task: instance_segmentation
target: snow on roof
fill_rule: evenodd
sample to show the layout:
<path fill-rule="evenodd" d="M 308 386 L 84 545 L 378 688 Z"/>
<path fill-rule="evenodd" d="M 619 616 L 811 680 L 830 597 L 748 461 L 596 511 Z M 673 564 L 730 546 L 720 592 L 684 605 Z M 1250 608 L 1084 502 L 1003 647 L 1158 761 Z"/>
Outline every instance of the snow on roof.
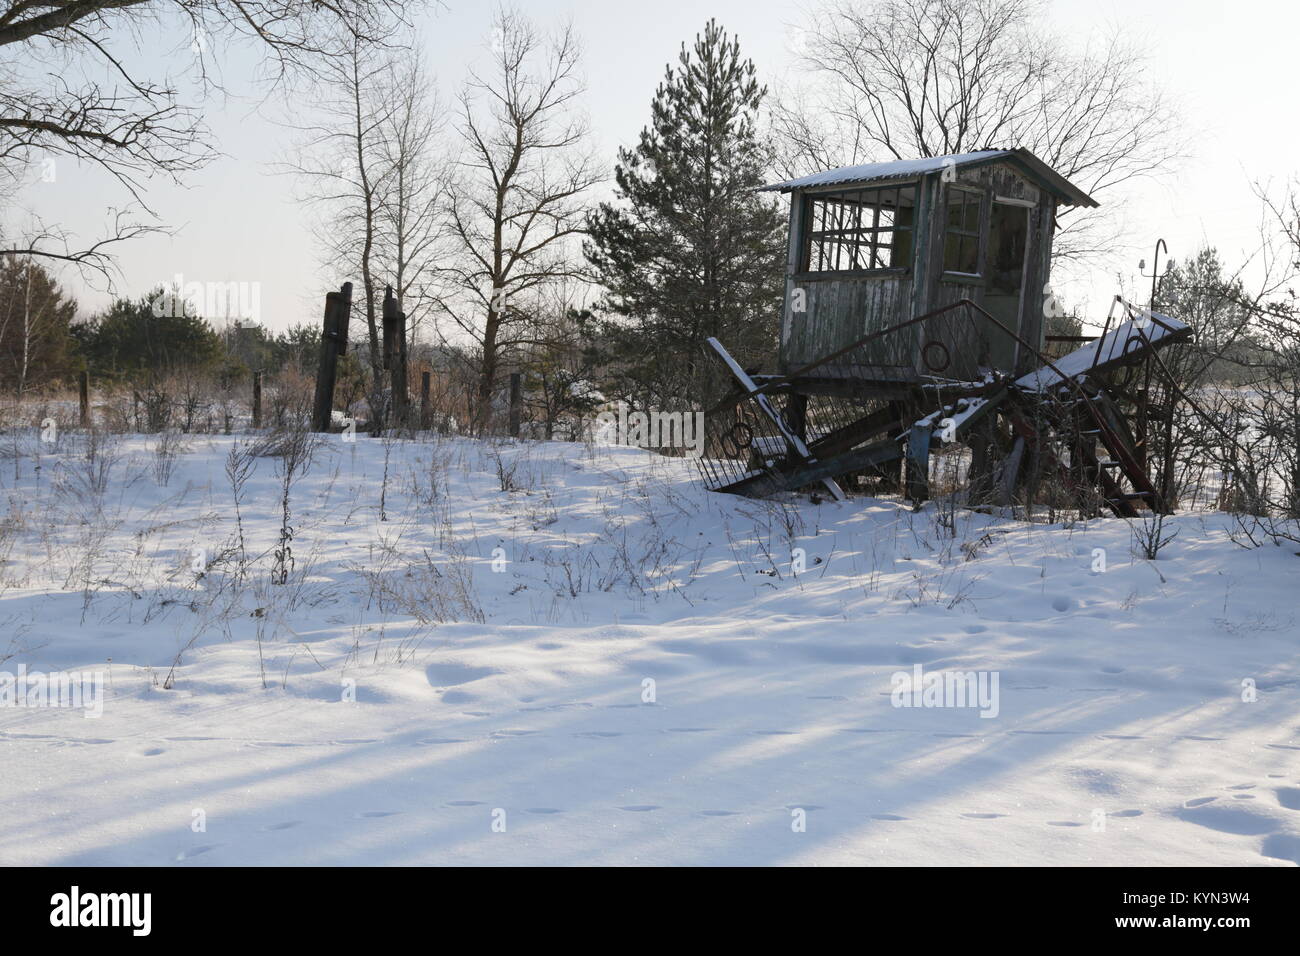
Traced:
<path fill-rule="evenodd" d="M 950 155 L 864 164 L 842 167 L 762 187 L 760 191 L 776 191 L 787 192 L 810 187 L 862 183 L 916 177 L 954 167 L 1005 160 L 1014 162 L 1069 204 L 1091 206 L 1098 205 L 1095 201 L 1026 149 L 990 149 Z"/>
<path fill-rule="evenodd" d="M 1077 378 L 1088 373 L 1096 365 L 1102 365 L 1124 358 L 1128 353 L 1147 347 L 1147 342 L 1156 347 L 1165 339 L 1186 333 L 1190 328 L 1185 322 L 1152 311 L 1121 324 L 1104 336 L 1054 361 L 1054 366 L 1061 374 L 1045 366 L 1018 379 L 1015 384 L 1024 389 L 1042 391 L 1069 378 Z"/>

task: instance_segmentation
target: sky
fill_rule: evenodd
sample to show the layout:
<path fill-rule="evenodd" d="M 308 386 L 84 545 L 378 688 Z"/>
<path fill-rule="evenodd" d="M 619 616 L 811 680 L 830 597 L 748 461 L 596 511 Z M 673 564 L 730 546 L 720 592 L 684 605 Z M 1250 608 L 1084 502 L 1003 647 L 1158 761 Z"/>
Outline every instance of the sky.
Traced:
<path fill-rule="evenodd" d="M 1180 107 L 1192 152 L 1176 169 L 1107 198 L 1129 243 L 1117 243 L 1111 259 L 1078 275 L 1053 277 L 1054 291 L 1091 320 L 1101 321 L 1115 291 L 1145 301 L 1150 283 L 1138 275 L 1138 261 L 1163 237 L 1174 260 L 1188 257 L 1205 244 L 1214 244 L 1229 265 L 1246 260 L 1259 246 L 1260 205 L 1250 189 L 1255 181 L 1280 185 L 1300 173 L 1300 131 L 1293 116 L 1297 84 L 1295 39 L 1300 33 L 1300 4 L 1275 0 L 1046 0 L 1046 24 L 1077 44 L 1118 26 L 1148 51 L 1150 74 Z M 256 64 L 251 49 L 217 50 L 231 96 L 209 98 L 202 104 L 221 157 L 179 185 L 156 181 L 147 184 L 147 200 L 174 235 L 143 237 L 120 248 L 114 292 L 137 296 L 166 280 L 256 284 L 263 323 L 273 330 L 320 318 L 324 292 L 353 277 L 321 267 L 312 217 L 292 179 L 273 169 L 291 149 L 293 134 L 281 121 L 295 111 L 242 80 Z M 784 0 L 660 0 L 653 4 L 590 0 L 526 0 L 518 6 L 542 29 L 571 20 L 582 39 L 587 90 L 581 102 L 590 119 L 596 149 L 612 167 L 618 147 L 632 145 L 648 119 L 650 101 L 667 65 L 712 15 L 740 39 L 742 51 L 756 62 L 761 78 L 775 88 L 794 67 L 798 32 L 815 3 Z M 469 66 L 485 57 L 493 5 L 450 0 L 420 24 L 430 68 L 447 99 L 458 89 Z M 53 182 L 35 183 L 25 198 L 47 221 L 61 222 L 82 236 L 93 236 L 124 195 L 97 173 L 62 163 Z M 65 272 L 64 279 L 85 316 L 108 303 L 111 293 Z M 145 38 L 145 49 L 159 42 L 184 45 L 183 38 Z"/>

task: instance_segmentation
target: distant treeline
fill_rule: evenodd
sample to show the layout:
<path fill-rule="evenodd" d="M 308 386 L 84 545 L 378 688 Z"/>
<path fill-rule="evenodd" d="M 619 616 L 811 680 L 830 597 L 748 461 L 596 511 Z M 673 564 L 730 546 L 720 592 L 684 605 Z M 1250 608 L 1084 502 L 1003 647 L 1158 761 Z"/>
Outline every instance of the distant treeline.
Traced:
<path fill-rule="evenodd" d="M 320 330 L 305 323 L 274 334 L 257 324 L 224 321 L 220 328 L 191 308 L 158 307 L 169 298 L 161 287 L 138 299 L 116 298 L 104 311 L 79 318 L 75 301 L 39 263 L 20 257 L 0 258 L 0 388 L 13 395 L 69 387 L 80 370 L 89 370 L 97 383 L 139 386 L 176 371 L 203 372 L 231 381 L 246 378 L 253 370 L 308 369 L 315 362 Z"/>

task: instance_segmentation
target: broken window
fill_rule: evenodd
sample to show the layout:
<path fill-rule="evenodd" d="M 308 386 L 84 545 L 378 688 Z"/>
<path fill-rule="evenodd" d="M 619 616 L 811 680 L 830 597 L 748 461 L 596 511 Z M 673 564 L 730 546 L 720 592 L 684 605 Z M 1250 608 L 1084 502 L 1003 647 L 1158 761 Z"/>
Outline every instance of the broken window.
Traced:
<path fill-rule="evenodd" d="M 946 212 L 943 269 L 947 272 L 979 274 L 979 247 L 982 194 L 975 191 L 949 187 L 946 192 Z"/>
<path fill-rule="evenodd" d="M 865 271 L 908 268 L 911 264 L 915 201 L 915 187 L 907 186 L 861 190 L 824 196 L 814 196 L 809 199 L 808 230 L 804 251 L 804 272 L 824 272 Z"/>

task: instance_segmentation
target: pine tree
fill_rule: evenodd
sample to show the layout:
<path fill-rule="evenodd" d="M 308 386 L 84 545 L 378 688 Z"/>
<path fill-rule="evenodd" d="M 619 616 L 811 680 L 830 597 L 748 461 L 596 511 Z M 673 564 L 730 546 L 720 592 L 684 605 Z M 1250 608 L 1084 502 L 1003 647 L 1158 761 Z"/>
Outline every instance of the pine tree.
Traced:
<path fill-rule="evenodd" d="M 758 84 L 753 61 L 741 58 L 738 42 L 711 19 L 689 51 L 684 43 L 675 68 L 670 64 L 653 100 L 651 124 L 642 131 L 637 148 L 620 150 L 616 173 L 618 204 L 602 203 L 590 219 L 586 255 L 606 293 L 601 308 L 616 317 L 607 324 L 604 337 L 616 372 L 606 388 L 636 405 L 706 404 L 728 382 L 705 352 L 706 338 L 716 335 L 745 365 L 769 363 L 774 349 L 782 291 L 783 219 L 774 204 L 753 191 L 763 184 L 764 152 L 756 127 L 758 109 L 767 90 Z"/>
<path fill-rule="evenodd" d="M 54 277 L 38 263 L 27 257 L 0 255 L 0 384 L 21 398 L 28 390 L 46 385 L 68 375 L 71 370 L 69 352 L 72 341 L 68 330 L 76 312 L 76 302 L 60 288 Z"/>

